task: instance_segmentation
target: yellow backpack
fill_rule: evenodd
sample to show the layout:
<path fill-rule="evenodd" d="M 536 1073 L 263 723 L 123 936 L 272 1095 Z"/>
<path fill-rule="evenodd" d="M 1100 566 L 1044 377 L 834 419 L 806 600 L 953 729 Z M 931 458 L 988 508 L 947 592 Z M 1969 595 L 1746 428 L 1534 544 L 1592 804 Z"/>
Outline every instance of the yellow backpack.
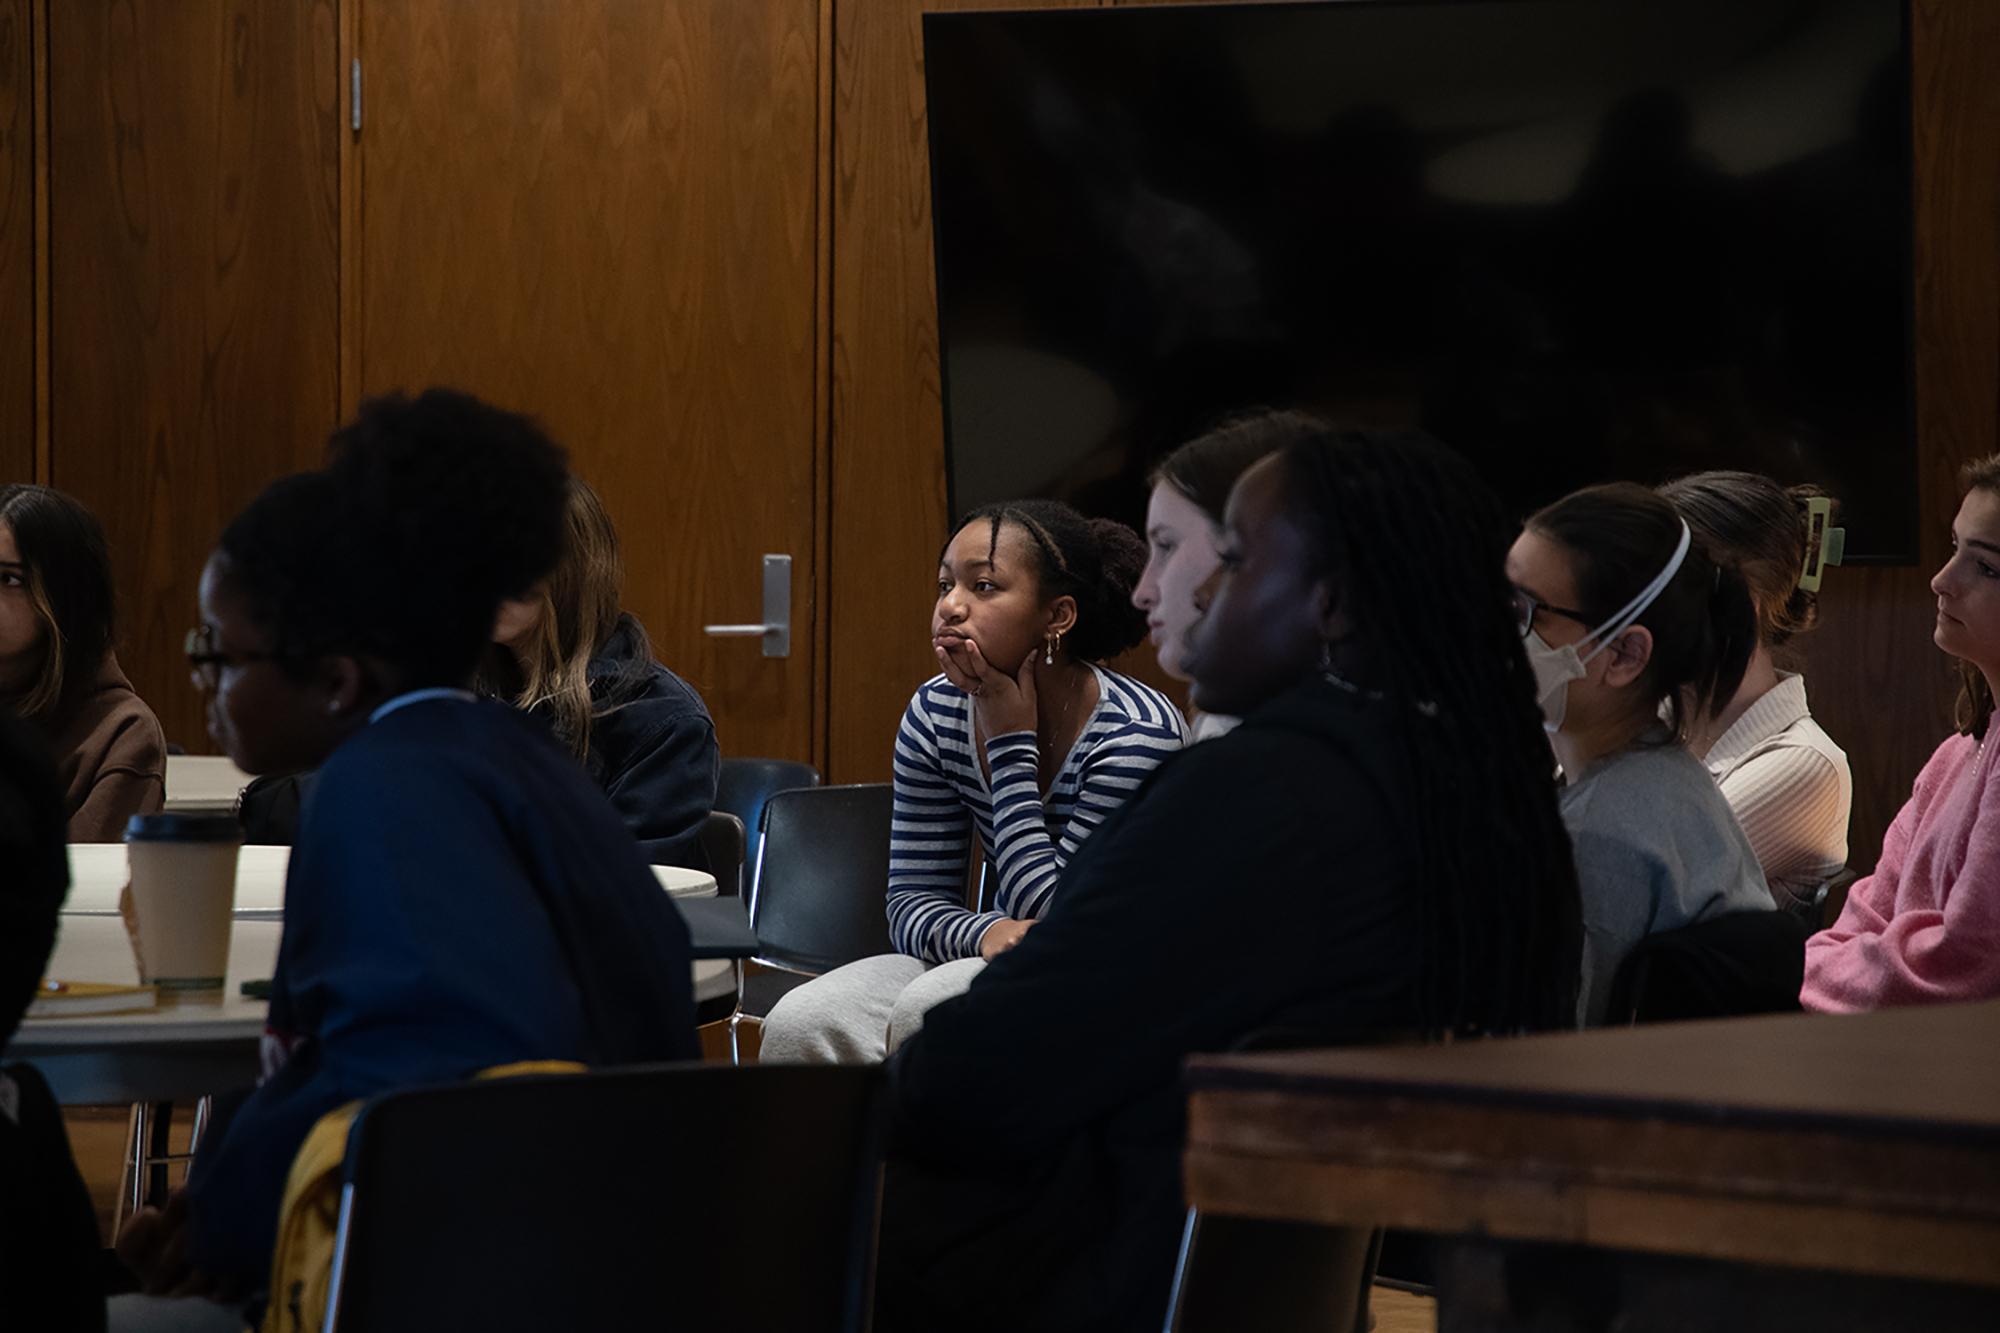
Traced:
<path fill-rule="evenodd" d="M 320 1333 L 326 1316 L 342 1191 L 341 1169 L 351 1126 L 363 1103 L 357 1099 L 327 1113 L 315 1124 L 296 1155 L 284 1190 L 270 1281 L 270 1297 L 261 1333 Z M 526 1061 L 481 1071 L 475 1078 L 584 1072 L 585 1065 L 567 1061 Z"/>

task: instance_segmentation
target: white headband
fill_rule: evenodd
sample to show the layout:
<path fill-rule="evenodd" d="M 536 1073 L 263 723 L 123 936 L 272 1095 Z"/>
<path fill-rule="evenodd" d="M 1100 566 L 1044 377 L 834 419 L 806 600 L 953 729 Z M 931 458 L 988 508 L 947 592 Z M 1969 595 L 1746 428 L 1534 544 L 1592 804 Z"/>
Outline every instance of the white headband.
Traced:
<path fill-rule="evenodd" d="M 1599 642 L 1589 655 L 1580 659 L 1586 662 L 1599 653 L 1607 642 L 1632 624 L 1669 584 L 1682 565 L 1691 546 L 1691 530 L 1683 518 L 1679 543 L 1663 570 L 1628 603 L 1590 635 Z"/>

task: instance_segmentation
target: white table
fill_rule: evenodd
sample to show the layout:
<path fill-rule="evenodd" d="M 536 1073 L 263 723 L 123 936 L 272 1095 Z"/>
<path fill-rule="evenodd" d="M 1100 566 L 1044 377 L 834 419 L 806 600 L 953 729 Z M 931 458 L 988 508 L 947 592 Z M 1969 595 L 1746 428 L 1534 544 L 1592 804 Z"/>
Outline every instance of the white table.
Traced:
<path fill-rule="evenodd" d="M 698 959 L 692 963 L 692 981 L 694 998 L 697 1004 L 733 993 L 737 985 L 735 961 L 728 959 Z M 678 867 L 655 865 L 651 869 L 664 887 L 675 898 L 712 898 L 717 896 L 718 888 L 713 876 L 707 873 Z"/>
<path fill-rule="evenodd" d="M 66 1104 L 153 1102 L 188 1100 L 252 1082 L 258 1073 L 259 1050 L 268 1004 L 241 996 L 241 982 L 271 977 L 283 924 L 275 920 L 235 920 L 221 1003 L 169 1005 L 143 1012 L 25 1020 L 7 1049 L 7 1058 L 32 1060 L 48 1080 L 57 1099 Z M 51 977 L 132 985 L 139 981 L 126 927 L 113 915 L 64 915 L 47 972 Z"/>
<path fill-rule="evenodd" d="M 33 1060 L 61 1103 L 76 1104 L 186 1100 L 251 1083 L 259 1071 L 259 1048 L 267 1014 L 267 1003 L 240 995 L 242 981 L 272 977 L 282 922 L 288 847 L 245 846 L 240 859 L 231 950 L 222 1004 L 167 1006 L 148 1012 L 26 1020 L 6 1050 L 6 1058 Z M 62 979 L 136 985 L 136 966 L 117 904 L 127 876 L 124 844 L 73 844 L 69 849 L 73 881 L 47 975 Z M 704 959 L 691 964 L 696 1001 L 730 994 L 735 984 L 733 963 L 726 959 Z M 688 869 L 655 865 L 655 878 L 674 897 L 714 897 L 718 891 L 712 875 Z"/>
<path fill-rule="evenodd" d="M 64 915 L 118 916 L 119 896 L 129 877 L 126 845 L 120 843 L 70 845 L 68 851 L 72 885 L 63 907 Z M 289 848 L 281 846 L 244 846 L 239 853 L 235 913 L 237 919 L 282 920 Z"/>
<path fill-rule="evenodd" d="M 238 768 L 226 756 L 187 755 L 169 755 L 166 760 L 164 810 L 174 813 L 233 812 L 243 788 L 252 780 L 251 776 Z"/>

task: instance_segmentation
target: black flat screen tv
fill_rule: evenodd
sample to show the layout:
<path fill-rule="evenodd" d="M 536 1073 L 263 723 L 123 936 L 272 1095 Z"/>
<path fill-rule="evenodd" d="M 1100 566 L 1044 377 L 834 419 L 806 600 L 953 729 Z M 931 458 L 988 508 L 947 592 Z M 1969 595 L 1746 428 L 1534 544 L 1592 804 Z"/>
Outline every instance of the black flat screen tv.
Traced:
<path fill-rule="evenodd" d="M 1346 0 L 1342 3 L 1140 7 L 925 15 L 924 36 L 948 455 L 954 506 L 1046 494 L 1131 521 L 1143 514 L 1145 473 L 1160 455 L 1235 410 L 1298 405 L 1347 422 L 1420 426 L 1466 454 L 1518 514 L 1600 479 L 1659 480 L 1726 466 L 1821 484 L 1843 503 L 1850 561 L 1911 562 L 1917 549 L 1916 458 L 1911 389 L 1911 192 L 1908 22 L 1904 0 Z"/>

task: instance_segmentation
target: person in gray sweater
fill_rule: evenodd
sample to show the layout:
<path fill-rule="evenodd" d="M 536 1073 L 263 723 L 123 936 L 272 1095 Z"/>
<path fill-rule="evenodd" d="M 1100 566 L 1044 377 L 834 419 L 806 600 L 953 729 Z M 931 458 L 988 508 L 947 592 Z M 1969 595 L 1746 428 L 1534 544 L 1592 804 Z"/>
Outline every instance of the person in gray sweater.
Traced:
<path fill-rule="evenodd" d="M 1602 1023 L 1617 967 L 1642 938 L 1733 911 L 1774 910 L 1774 903 L 1753 849 L 1722 794 L 1685 745 L 1688 729 L 1734 695 L 1757 637 L 1753 601 L 1739 572 L 1713 562 L 1669 503 L 1641 486 L 1619 483 L 1580 490 L 1533 515 L 1507 555 L 1507 573 L 1551 742 L 1567 783 L 1559 802 L 1573 844 L 1583 908 L 1584 944 L 1577 1013 L 1580 1026 Z"/>

